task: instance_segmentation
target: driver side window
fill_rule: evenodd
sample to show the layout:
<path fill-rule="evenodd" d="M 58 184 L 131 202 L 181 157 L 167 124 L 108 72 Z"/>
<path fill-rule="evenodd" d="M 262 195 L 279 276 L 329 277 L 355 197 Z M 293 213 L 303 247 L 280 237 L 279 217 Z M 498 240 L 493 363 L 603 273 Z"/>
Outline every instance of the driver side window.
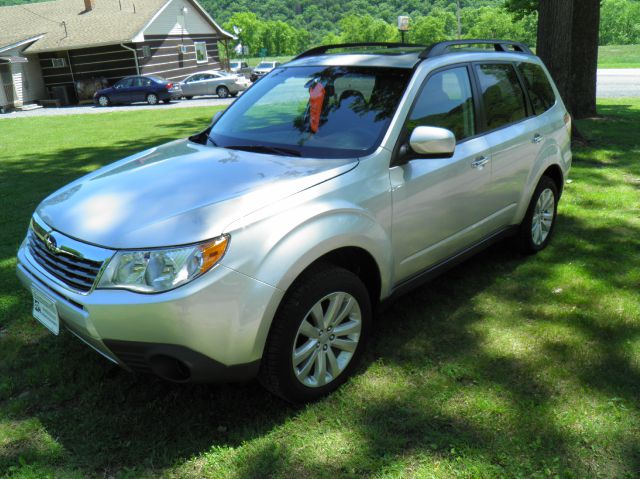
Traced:
<path fill-rule="evenodd" d="M 115 87 L 119 89 L 122 88 L 127 88 L 132 86 L 133 80 L 132 78 L 125 78 L 116 83 Z"/>
<path fill-rule="evenodd" d="M 431 126 L 445 128 L 454 132 L 457 142 L 475 135 L 475 120 L 472 91 L 467 68 L 463 66 L 437 72 L 431 76 L 420 93 L 407 122 L 406 127 L 409 133 L 418 126 Z"/>

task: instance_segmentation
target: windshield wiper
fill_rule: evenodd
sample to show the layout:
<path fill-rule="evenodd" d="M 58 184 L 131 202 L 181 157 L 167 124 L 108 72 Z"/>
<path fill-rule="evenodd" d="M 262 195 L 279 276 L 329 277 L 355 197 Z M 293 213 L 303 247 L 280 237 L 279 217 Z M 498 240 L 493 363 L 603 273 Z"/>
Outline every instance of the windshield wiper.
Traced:
<path fill-rule="evenodd" d="M 230 149 L 261 153 L 274 154 L 282 156 L 291 156 L 300 157 L 301 153 L 294 149 L 267 146 L 265 145 L 235 145 L 233 146 L 227 146 L 224 148 Z"/>

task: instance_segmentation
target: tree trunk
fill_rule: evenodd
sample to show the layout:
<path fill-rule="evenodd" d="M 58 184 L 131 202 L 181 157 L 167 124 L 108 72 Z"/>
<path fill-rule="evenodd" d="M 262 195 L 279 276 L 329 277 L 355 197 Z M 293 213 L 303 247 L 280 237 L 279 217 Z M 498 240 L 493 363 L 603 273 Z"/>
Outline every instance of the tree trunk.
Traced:
<path fill-rule="evenodd" d="M 540 0 L 539 9 L 537 40 L 537 54 L 544 62 L 551 74 L 567 107 L 571 110 L 573 89 L 571 88 L 572 74 L 572 49 L 574 0 Z M 579 5 L 575 10 L 580 10 Z"/>
<path fill-rule="evenodd" d="M 571 68 L 571 81 L 572 91 L 570 95 L 570 111 L 576 119 L 591 117 L 596 115 L 596 92 L 600 13 L 600 0 L 581 0 L 579 7 L 574 8 L 573 17 L 573 25 L 572 56 L 573 60 Z"/>

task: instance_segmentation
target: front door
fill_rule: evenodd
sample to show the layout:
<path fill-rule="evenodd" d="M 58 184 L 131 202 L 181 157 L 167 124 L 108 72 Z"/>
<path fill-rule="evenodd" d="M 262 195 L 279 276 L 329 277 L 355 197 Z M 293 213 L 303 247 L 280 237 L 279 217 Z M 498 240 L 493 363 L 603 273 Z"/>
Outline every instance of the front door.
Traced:
<path fill-rule="evenodd" d="M 11 73 L 11 68 L 9 64 L 0 64 L 0 89 L 2 90 L 0 93 L 0 106 L 4 105 L 8 105 L 10 106 L 14 104 L 15 98 L 12 74 Z"/>
<path fill-rule="evenodd" d="M 122 79 L 114 85 L 114 92 L 112 95 L 112 101 L 117 102 L 125 102 L 123 103 L 134 101 L 132 100 L 133 92 L 133 87 L 134 79 L 130 77 Z"/>
<path fill-rule="evenodd" d="M 390 171 L 393 203 L 393 220 L 392 233 L 395 257 L 395 281 L 400 282 L 460 251 L 491 233 L 490 218 L 494 212 L 488 197 L 488 192 L 491 179 L 491 170 L 489 145 L 483 137 L 477 137 L 476 104 L 472 92 L 469 66 L 461 65 L 434 72 L 427 79 L 408 117 L 402 138 L 408 139 L 411 131 L 418 126 L 435 126 L 449 129 L 456 135 L 457 143 L 454 155 L 450 158 L 416 158 L 403 165 L 392 167 Z"/>

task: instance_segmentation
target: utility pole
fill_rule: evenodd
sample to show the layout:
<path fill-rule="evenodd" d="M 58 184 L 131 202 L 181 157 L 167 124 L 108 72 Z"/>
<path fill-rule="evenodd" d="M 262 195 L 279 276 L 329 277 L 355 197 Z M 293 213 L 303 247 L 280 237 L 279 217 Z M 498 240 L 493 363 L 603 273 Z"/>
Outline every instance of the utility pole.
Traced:
<path fill-rule="evenodd" d="M 456 0 L 457 10 L 456 14 L 457 20 L 457 35 L 458 39 L 461 39 L 462 30 L 461 21 L 461 9 L 460 0 Z"/>

